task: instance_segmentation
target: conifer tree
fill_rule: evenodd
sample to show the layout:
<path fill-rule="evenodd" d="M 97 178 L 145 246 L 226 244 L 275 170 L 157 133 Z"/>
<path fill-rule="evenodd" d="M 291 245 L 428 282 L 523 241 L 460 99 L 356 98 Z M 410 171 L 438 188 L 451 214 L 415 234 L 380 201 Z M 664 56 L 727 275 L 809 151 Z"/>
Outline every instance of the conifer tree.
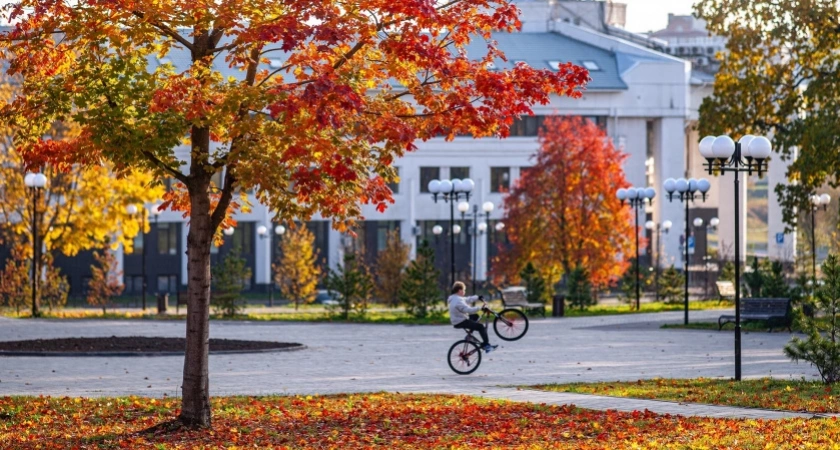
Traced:
<path fill-rule="evenodd" d="M 385 248 L 378 254 L 376 265 L 376 293 L 379 298 L 393 306 L 397 306 L 399 302 L 399 293 L 402 282 L 405 276 L 405 269 L 409 262 L 410 245 L 402 241 L 397 230 L 392 230 L 387 233 Z"/>
<path fill-rule="evenodd" d="M 840 313 L 840 263 L 836 255 L 829 255 L 822 267 L 824 284 L 818 287 L 815 294 L 814 307 L 817 313 L 810 317 L 803 314 L 799 314 L 799 321 L 806 336 L 803 340 L 798 337 L 793 337 L 784 350 L 785 354 L 795 361 L 803 360 L 809 362 L 815 366 L 826 384 L 830 384 L 840 381 L 840 323 L 837 318 Z"/>
<path fill-rule="evenodd" d="M 406 306 L 406 312 L 416 318 L 422 318 L 439 313 L 442 310 L 437 307 L 444 296 L 438 283 L 440 272 L 435 266 L 434 250 L 424 240 L 417 252 L 417 258 L 409 264 L 399 291 L 400 302 Z"/>
<path fill-rule="evenodd" d="M 673 265 L 664 271 L 660 277 L 658 295 L 667 303 L 678 303 L 684 299 L 684 277 Z"/>
<path fill-rule="evenodd" d="M 532 262 L 529 261 L 519 274 L 522 281 L 526 289 L 526 298 L 529 303 L 545 303 L 547 291 L 544 278 L 540 274 L 534 266 Z"/>
<path fill-rule="evenodd" d="M 592 294 L 592 285 L 588 270 L 580 265 L 578 265 L 570 272 L 567 278 L 568 289 L 567 296 L 567 300 L 570 306 L 583 310 L 595 304 L 595 300 Z"/>
<path fill-rule="evenodd" d="M 240 313 L 243 307 L 237 303 L 243 288 L 244 280 L 251 277 L 251 271 L 246 265 L 245 259 L 240 257 L 240 251 L 238 247 L 230 251 L 223 259 L 221 264 L 217 265 L 212 268 L 212 290 L 211 303 L 217 313 L 221 313 L 224 317 L 232 317 Z"/>
<path fill-rule="evenodd" d="M 366 313 L 367 305 L 374 287 L 373 278 L 360 255 L 350 252 L 346 252 L 343 259 L 343 263 L 335 270 L 330 270 L 325 283 L 328 290 L 337 294 L 342 317 L 346 320 L 350 318 L 350 312 L 354 311 L 363 317 Z"/>

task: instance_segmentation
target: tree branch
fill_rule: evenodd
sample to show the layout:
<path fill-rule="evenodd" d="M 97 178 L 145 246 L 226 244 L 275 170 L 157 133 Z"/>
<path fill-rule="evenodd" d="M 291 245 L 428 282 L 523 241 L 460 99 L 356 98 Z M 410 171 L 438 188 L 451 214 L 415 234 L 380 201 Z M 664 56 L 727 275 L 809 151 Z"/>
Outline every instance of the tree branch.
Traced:
<path fill-rule="evenodd" d="M 162 32 L 166 35 L 174 39 L 183 45 L 192 52 L 194 49 L 194 45 L 176 31 L 165 25 L 154 21 L 147 22 Z M 132 11 L 132 14 L 137 17 L 145 20 L 145 14 L 140 11 Z"/>
<path fill-rule="evenodd" d="M 189 177 L 181 172 L 172 168 L 167 165 L 148 150 L 143 150 L 142 154 L 157 167 L 164 170 L 172 175 L 177 179 L 185 184 L 188 184 Z"/>

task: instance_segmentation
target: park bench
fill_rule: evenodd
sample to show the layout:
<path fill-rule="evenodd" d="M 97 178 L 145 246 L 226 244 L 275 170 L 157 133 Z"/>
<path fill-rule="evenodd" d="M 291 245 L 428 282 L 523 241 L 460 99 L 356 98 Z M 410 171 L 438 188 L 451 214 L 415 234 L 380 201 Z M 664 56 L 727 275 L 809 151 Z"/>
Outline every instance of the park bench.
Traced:
<path fill-rule="evenodd" d="M 533 303 L 527 301 L 526 292 L 525 287 L 509 287 L 499 291 L 501 296 L 502 301 L 505 308 L 510 308 L 512 307 L 519 308 L 526 312 L 530 312 L 533 311 L 539 313 L 544 317 L 546 316 L 546 309 L 544 303 Z"/>
<path fill-rule="evenodd" d="M 734 300 L 735 296 L 735 290 L 734 283 L 730 281 L 717 281 L 716 286 L 721 300 L 726 299 L 730 299 Z"/>
<path fill-rule="evenodd" d="M 740 303 L 740 317 L 742 322 L 751 321 L 765 321 L 772 332 L 773 326 L 781 326 L 786 328 L 791 332 L 791 302 L 789 298 L 743 298 Z M 721 315 L 718 322 L 720 331 L 724 324 L 735 321 L 736 315 Z"/>

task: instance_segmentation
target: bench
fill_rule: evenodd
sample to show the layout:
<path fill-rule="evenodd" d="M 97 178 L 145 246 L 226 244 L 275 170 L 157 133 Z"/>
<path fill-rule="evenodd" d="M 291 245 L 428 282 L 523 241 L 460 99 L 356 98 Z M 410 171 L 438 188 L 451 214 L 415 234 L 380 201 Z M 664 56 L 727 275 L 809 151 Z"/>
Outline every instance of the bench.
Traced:
<path fill-rule="evenodd" d="M 791 332 L 791 302 L 789 298 L 745 298 L 740 301 L 741 311 L 740 317 L 742 322 L 751 321 L 765 321 L 772 332 L 773 326 L 781 326 L 786 328 Z M 720 331 L 725 323 L 735 322 L 735 315 L 721 315 L 718 322 Z"/>
<path fill-rule="evenodd" d="M 525 287 L 510 287 L 499 291 L 501 296 L 502 302 L 505 308 L 509 308 L 513 307 L 520 308 L 526 312 L 530 312 L 533 311 L 539 313 L 544 317 L 546 316 L 546 309 L 544 303 L 532 303 L 527 301 L 526 292 Z"/>
<path fill-rule="evenodd" d="M 734 283 L 730 281 L 717 281 L 716 286 L 721 300 L 726 299 L 730 299 L 734 300 L 735 296 L 735 290 Z"/>

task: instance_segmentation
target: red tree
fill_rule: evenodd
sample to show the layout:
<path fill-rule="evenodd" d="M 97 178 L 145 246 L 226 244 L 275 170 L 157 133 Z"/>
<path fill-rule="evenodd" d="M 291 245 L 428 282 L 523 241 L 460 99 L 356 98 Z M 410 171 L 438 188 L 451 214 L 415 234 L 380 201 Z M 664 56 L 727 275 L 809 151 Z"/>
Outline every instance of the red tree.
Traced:
<path fill-rule="evenodd" d="M 629 208 L 621 205 L 615 194 L 618 189 L 629 185 L 624 176 L 622 165 L 626 155 L 615 149 L 603 130 L 589 120 L 575 117 L 550 117 L 545 123 L 539 137 L 540 145 L 534 166 L 526 170 L 505 199 L 505 229 L 512 247 L 500 253 L 493 267 L 493 274 L 496 279 L 518 280 L 520 271 L 530 260 L 551 285 L 579 265 L 586 268 L 594 285 L 603 286 L 621 275 L 628 266 L 628 262 L 617 259 L 620 255 L 629 255 L 632 250 L 634 228 Z"/>
<path fill-rule="evenodd" d="M 203 426 L 210 425 L 208 357 L 211 242 L 223 227 L 234 225 L 230 214 L 246 202 L 249 189 L 283 221 L 306 220 L 317 212 L 344 227 L 360 214 L 362 203 L 373 203 L 381 210 L 393 201 L 387 183 L 395 178 L 394 159 L 415 148 L 415 140 L 462 134 L 506 136 L 513 116 L 531 113 L 530 105 L 548 102 L 552 94 L 577 96 L 589 73 L 580 67 L 564 63 L 557 71 L 533 69 L 522 63 L 509 70 L 492 70 L 491 62 L 504 58 L 492 39 L 492 31 L 512 32 L 520 26 L 517 8 L 505 0 L 404 0 L 316 1 L 234 0 L 202 2 L 191 0 L 114 0 L 92 1 L 21 0 L 6 6 L 6 21 L 14 25 L 0 40 L 11 74 L 22 78 L 21 93 L 4 113 L 18 129 L 17 144 L 31 169 L 44 163 L 97 165 L 102 160 L 112 161 L 118 170 L 139 167 L 154 171 L 158 179 L 176 178 L 183 189 L 169 195 L 167 206 L 190 214 L 187 248 L 188 308 L 181 423 Z M 49 124 L 70 119 L 81 129 L 77 137 L 61 141 L 43 139 Z M 472 39 L 483 40 L 480 54 L 466 52 Z M 220 186 L 210 183 L 215 174 L 223 174 Z"/>

